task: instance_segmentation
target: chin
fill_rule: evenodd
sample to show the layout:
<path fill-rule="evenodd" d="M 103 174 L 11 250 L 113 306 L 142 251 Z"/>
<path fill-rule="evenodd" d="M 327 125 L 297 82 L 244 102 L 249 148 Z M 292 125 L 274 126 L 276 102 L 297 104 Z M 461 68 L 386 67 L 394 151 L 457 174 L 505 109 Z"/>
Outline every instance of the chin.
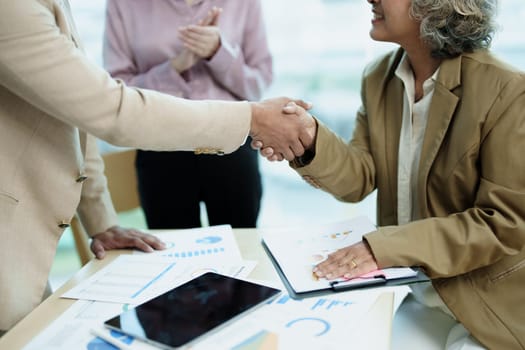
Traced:
<path fill-rule="evenodd" d="M 376 30 L 372 29 L 369 33 L 369 34 L 371 38 L 372 39 L 376 41 L 388 41 L 388 37 L 382 33 Z"/>

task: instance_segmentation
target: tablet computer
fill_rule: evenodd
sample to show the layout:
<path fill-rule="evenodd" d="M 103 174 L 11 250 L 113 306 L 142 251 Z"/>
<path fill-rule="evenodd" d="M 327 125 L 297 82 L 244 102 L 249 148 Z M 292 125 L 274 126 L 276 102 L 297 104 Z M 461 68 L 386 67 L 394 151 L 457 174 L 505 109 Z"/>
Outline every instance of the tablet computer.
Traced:
<path fill-rule="evenodd" d="M 281 291 L 277 289 L 211 272 L 208 272 L 138 306 L 106 321 L 104 326 L 153 344 L 164 349 L 175 349 L 189 344 L 195 341 L 200 337 L 225 325 L 244 313 L 276 297 Z"/>

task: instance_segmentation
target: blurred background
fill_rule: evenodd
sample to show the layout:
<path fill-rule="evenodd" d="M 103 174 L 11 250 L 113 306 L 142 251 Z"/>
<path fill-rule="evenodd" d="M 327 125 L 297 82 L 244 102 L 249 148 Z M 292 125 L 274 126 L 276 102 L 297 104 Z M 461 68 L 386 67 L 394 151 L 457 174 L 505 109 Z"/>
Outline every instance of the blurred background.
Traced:
<path fill-rule="evenodd" d="M 274 58 L 274 82 L 266 94 L 267 97 L 283 95 L 305 99 L 314 104 L 313 113 L 343 138 L 348 139 L 353 131 L 355 113 L 360 103 L 359 93 L 361 72 L 366 64 L 375 57 L 394 48 L 392 44 L 373 42 L 368 35 L 371 17 L 370 7 L 365 0 L 262 0 L 270 47 Z M 264 190 L 261 211 L 258 222 L 258 227 L 277 227 L 341 221 L 359 215 L 365 215 L 375 222 L 375 193 L 358 204 L 340 203 L 329 195 L 306 184 L 285 162 L 273 163 L 260 159 Z M 505 0 L 500 2 L 498 21 L 500 27 L 491 48 L 504 60 L 525 70 L 525 38 L 522 34 L 522 21 L 525 16 L 525 3 L 521 0 Z M 105 0 L 70 0 L 77 26 L 87 55 L 97 64 L 101 65 L 102 40 L 104 28 Z M 67 230 L 60 242 L 51 274 L 51 286 L 56 289 L 80 268 L 71 233 Z M 121 224 L 130 227 L 145 228 L 145 221 L 140 210 L 120 214 Z M 114 150 L 112 146 L 101 143 L 101 151 L 106 152 Z M 165 28 L 175 32 L 176 28 Z"/>

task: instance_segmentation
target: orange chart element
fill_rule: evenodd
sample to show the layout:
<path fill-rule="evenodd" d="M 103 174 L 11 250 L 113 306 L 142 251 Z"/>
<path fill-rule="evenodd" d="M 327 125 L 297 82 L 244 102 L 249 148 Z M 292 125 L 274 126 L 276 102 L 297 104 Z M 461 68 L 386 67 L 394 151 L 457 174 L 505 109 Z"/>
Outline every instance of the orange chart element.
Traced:
<path fill-rule="evenodd" d="M 261 330 L 261 331 L 255 334 L 236 346 L 232 347 L 232 350 L 278 350 L 278 334 L 270 332 L 265 330 Z"/>

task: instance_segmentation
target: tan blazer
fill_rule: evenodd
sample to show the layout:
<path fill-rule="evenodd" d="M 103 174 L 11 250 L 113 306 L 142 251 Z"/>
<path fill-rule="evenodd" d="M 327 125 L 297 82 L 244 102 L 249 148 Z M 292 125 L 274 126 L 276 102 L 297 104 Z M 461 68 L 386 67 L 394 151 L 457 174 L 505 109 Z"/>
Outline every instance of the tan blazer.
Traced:
<path fill-rule="evenodd" d="M 66 1 L 50 0 L 0 0 L 0 242 L 0 330 L 9 329 L 41 301 L 58 241 L 77 209 L 88 232 L 95 235 L 116 223 L 116 216 L 111 204 L 103 175 L 103 165 L 91 134 L 116 145 L 156 150 L 190 150 L 231 152 L 244 143 L 249 130 L 251 113 L 247 102 L 188 101 L 151 91 L 130 88 L 112 78 L 102 69 L 90 62 L 82 53 Z"/>
<path fill-rule="evenodd" d="M 525 343 L 525 127 L 525 75 L 501 63 L 488 52 L 468 54 L 442 62 L 437 80 L 422 150 L 418 181 L 418 220 L 403 226 L 387 226 L 397 224 L 397 162 L 402 115 L 403 83 L 393 74 L 404 52 L 400 50 L 383 58 L 366 69 L 362 83 L 362 107 L 358 113 L 353 138 L 348 144 L 321 125 L 318 132 L 315 158 L 310 164 L 296 170 L 310 182 L 344 201 L 353 202 L 360 201 L 377 187 L 378 193 L 378 223 L 382 228 L 365 236 L 380 266 L 421 266 L 433 280 L 433 285 L 460 322 L 483 344 L 492 349 L 525 349 Z"/>

